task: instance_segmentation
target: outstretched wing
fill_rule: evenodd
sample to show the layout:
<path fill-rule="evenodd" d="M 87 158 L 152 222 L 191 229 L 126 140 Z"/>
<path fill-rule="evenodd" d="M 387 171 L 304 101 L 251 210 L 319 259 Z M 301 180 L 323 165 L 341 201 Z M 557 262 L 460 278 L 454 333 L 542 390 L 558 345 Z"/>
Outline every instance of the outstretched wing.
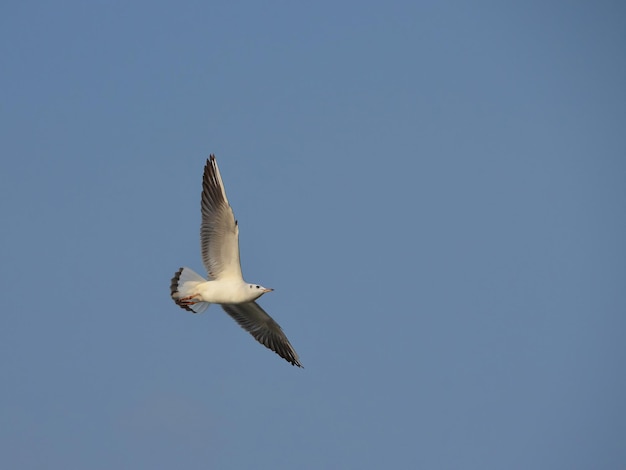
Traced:
<path fill-rule="evenodd" d="M 201 228 L 201 247 L 202 259 L 209 276 L 214 279 L 225 279 L 230 278 L 243 279 L 239 258 L 238 225 L 228 201 L 214 154 L 210 156 L 205 165 L 203 179 L 203 186 L 201 202 L 202 221 Z"/>
<path fill-rule="evenodd" d="M 259 342 L 279 355 L 293 365 L 302 367 L 297 354 L 279 325 L 254 301 L 240 304 L 222 304 L 223 309 Z"/>

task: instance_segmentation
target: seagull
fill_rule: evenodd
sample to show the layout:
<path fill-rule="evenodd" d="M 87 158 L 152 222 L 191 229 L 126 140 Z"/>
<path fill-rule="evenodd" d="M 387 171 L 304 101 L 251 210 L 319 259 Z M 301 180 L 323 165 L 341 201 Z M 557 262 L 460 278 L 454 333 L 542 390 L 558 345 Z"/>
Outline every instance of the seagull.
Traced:
<path fill-rule="evenodd" d="M 205 165 L 203 179 L 201 203 L 202 222 L 201 227 L 201 252 L 203 263 L 208 273 L 209 281 L 187 267 L 181 267 L 172 278 L 170 287 L 172 300 L 180 307 L 194 313 L 200 313 L 206 310 L 210 304 L 219 304 L 241 327 L 247 331 L 259 342 L 276 353 L 294 366 L 302 367 L 297 354 L 279 325 L 255 301 L 264 294 L 274 290 L 257 284 L 248 283 L 243 279 L 239 255 L 239 228 L 226 194 L 215 156 L 211 154 Z"/>

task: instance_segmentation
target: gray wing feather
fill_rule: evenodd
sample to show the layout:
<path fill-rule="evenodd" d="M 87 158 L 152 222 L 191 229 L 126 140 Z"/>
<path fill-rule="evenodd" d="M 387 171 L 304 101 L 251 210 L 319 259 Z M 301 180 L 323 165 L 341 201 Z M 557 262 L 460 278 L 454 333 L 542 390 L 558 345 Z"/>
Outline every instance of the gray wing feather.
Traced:
<path fill-rule="evenodd" d="M 259 342 L 279 355 L 293 365 L 302 367 L 297 354 L 284 333 L 278 323 L 271 318 L 256 302 L 250 302 L 239 304 L 222 304 L 222 308 L 243 328 L 247 331 Z"/>
<path fill-rule="evenodd" d="M 243 279 L 242 275 L 239 256 L 238 225 L 231 207 L 228 202 L 220 173 L 214 155 L 207 160 L 204 170 L 201 203 L 202 220 L 201 229 L 201 247 L 202 259 L 208 273 L 213 279 L 224 278 L 234 278 Z"/>

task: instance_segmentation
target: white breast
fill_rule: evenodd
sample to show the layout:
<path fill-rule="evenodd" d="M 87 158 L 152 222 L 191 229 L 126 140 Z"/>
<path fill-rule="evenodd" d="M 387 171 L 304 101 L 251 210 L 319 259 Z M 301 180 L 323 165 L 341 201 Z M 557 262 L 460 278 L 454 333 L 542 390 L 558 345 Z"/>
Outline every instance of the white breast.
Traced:
<path fill-rule="evenodd" d="M 198 286 L 198 292 L 202 298 L 202 301 L 211 303 L 224 304 L 235 304 L 249 302 L 254 300 L 260 296 L 260 293 L 255 291 L 254 289 L 250 289 L 249 284 L 242 281 L 234 280 L 216 280 L 205 282 Z"/>

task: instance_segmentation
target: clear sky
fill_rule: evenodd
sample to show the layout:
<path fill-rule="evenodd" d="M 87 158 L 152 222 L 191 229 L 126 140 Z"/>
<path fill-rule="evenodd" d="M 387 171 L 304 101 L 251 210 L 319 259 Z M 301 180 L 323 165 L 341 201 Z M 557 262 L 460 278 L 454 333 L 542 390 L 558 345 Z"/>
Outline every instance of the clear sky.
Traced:
<path fill-rule="evenodd" d="M 0 285 L 0 467 L 8 469 L 499 469 L 618 469 L 626 464 L 626 27 L 626 9 L 621 2 L 450 2 L 249 2 L 7 2 L 0 7 L 0 212 Z M 203 272 L 199 251 L 199 201 L 203 164 L 215 152 L 240 229 L 241 253 L 245 279 L 276 289 L 259 302 L 283 327 L 306 368 L 296 369 L 256 342 L 217 306 L 198 316 L 176 307 L 169 297 L 170 278 L 181 265 Z"/>

